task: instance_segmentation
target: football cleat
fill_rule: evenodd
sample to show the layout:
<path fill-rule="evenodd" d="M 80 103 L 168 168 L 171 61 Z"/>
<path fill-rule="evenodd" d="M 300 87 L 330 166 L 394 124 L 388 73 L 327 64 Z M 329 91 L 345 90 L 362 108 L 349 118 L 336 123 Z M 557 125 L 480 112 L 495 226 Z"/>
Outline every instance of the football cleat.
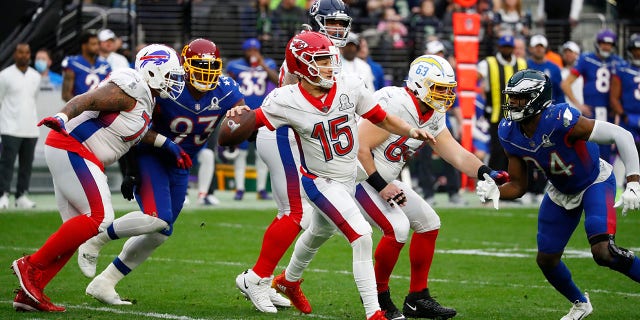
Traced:
<path fill-rule="evenodd" d="M 220 204 L 220 200 L 216 197 L 213 195 L 205 195 L 203 196 L 198 198 L 197 204 L 199 205 L 208 206 L 216 206 Z"/>
<path fill-rule="evenodd" d="M 53 304 L 45 294 L 43 303 L 37 303 L 26 294 L 24 290 L 20 288 L 15 291 L 17 294 L 13 302 L 13 307 L 16 311 L 21 312 L 35 312 L 39 311 L 48 312 L 63 312 L 67 310 L 64 307 Z"/>
<path fill-rule="evenodd" d="M 591 305 L 588 293 L 585 292 L 585 296 L 587 300 L 586 302 L 582 302 L 578 301 L 574 302 L 574 303 L 568 314 L 562 317 L 561 320 L 580 320 L 584 319 L 592 313 L 593 309 L 592 305 Z"/>
<path fill-rule="evenodd" d="M 391 319 L 386 316 L 384 311 L 378 310 L 370 317 L 366 320 L 384 320 Z"/>
<path fill-rule="evenodd" d="M 274 288 L 270 287 L 269 290 L 269 297 L 274 306 L 282 308 L 287 308 L 291 307 L 291 301 L 288 299 L 279 294 Z M 272 283 L 273 277 L 271 275 L 270 280 Z"/>
<path fill-rule="evenodd" d="M 15 206 L 16 208 L 25 209 L 35 208 L 36 207 L 36 203 L 30 200 L 25 194 L 22 195 L 16 199 L 15 204 Z"/>
<path fill-rule="evenodd" d="M 244 190 L 237 190 L 234 197 L 234 200 L 239 201 L 243 199 L 244 194 Z"/>
<path fill-rule="evenodd" d="M 43 275 L 42 271 L 28 261 L 28 256 L 25 256 L 12 262 L 12 268 L 14 273 L 18 278 L 21 287 L 29 297 L 37 303 L 45 302 L 42 285 L 41 283 Z"/>
<path fill-rule="evenodd" d="M 78 249 L 78 265 L 83 275 L 89 278 L 93 278 L 96 273 L 97 260 L 99 255 L 99 249 L 91 243 L 93 239 L 93 237 L 81 245 Z"/>
<path fill-rule="evenodd" d="M 403 307 L 403 313 L 406 317 L 413 318 L 433 318 L 443 320 L 454 317 L 457 313 L 455 309 L 444 307 L 439 304 L 435 299 L 430 296 L 428 289 L 425 289 L 418 293 L 410 293 L 405 299 Z"/>
<path fill-rule="evenodd" d="M 0 195 L 0 209 L 7 209 L 9 206 L 9 200 L 8 193 L 3 193 L 1 197 Z"/>
<path fill-rule="evenodd" d="M 404 320 L 406 319 L 402 313 L 400 312 L 391 299 L 390 292 L 391 291 L 387 290 L 386 291 L 378 293 L 378 301 L 381 308 L 385 313 L 386 319 L 393 320 Z"/>
<path fill-rule="evenodd" d="M 270 299 L 269 292 L 271 281 L 271 277 L 260 278 L 253 270 L 249 269 L 240 274 L 236 278 L 236 285 L 246 298 L 248 298 L 259 311 L 267 313 L 277 313 L 277 309 Z"/>
<path fill-rule="evenodd" d="M 257 199 L 260 200 L 272 200 L 272 198 L 266 190 L 260 190 L 257 194 Z"/>
<path fill-rule="evenodd" d="M 86 294 L 91 296 L 97 300 L 105 304 L 114 305 L 131 305 L 132 303 L 127 300 L 122 300 L 116 291 L 114 285 L 111 283 L 101 275 L 99 275 L 90 282 L 85 291 Z"/>
<path fill-rule="evenodd" d="M 302 291 L 299 285 L 304 281 L 301 279 L 294 282 L 287 281 L 285 277 L 285 270 L 280 275 L 276 276 L 273 280 L 272 286 L 277 291 L 283 294 L 288 297 L 291 302 L 297 309 L 306 314 L 311 313 L 312 309 L 306 297 Z"/>

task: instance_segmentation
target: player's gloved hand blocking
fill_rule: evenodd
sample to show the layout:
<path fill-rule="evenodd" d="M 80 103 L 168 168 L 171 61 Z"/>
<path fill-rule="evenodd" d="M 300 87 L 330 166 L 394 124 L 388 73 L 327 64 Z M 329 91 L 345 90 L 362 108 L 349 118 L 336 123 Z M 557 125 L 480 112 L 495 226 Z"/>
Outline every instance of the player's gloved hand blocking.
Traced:
<path fill-rule="evenodd" d="M 138 187 L 139 189 L 140 182 L 139 178 L 135 176 L 131 175 L 127 175 L 123 177 L 123 180 L 121 184 L 121 192 L 124 198 L 130 201 L 134 200 L 134 192 Z"/>
<path fill-rule="evenodd" d="M 627 211 L 631 210 L 640 209 L 640 183 L 633 181 L 632 182 L 628 182 L 625 190 L 622 194 L 620 198 L 614 205 L 615 208 L 622 206 L 622 212 L 621 212 L 623 216 L 627 214 Z"/>
<path fill-rule="evenodd" d="M 63 113 L 58 113 L 56 115 L 42 119 L 37 125 L 38 127 L 44 125 L 55 131 L 59 132 L 66 136 L 68 136 L 69 135 L 65 128 L 65 124 L 67 120 L 68 122 L 68 117 Z"/>
<path fill-rule="evenodd" d="M 488 200 L 492 200 L 495 210 L 499 209 L 499 204 L 500 192 L 496 183 L 491 177 L 488 173 L 484 173 L 483 176 L 484 180 L 478 180 L 476 187 L 476 193 L 482 203 L 484 203 Z"/>
<path fill-rule="evenodd" d="M 189 169 L 192 165 L 192 161 L 189 155 L 178 145 L 169 139 L 168 139 L 163 143 L 162 147 L 172 153 L 176 159 L 176 163 L 177 167 L 184 169 Z"/>

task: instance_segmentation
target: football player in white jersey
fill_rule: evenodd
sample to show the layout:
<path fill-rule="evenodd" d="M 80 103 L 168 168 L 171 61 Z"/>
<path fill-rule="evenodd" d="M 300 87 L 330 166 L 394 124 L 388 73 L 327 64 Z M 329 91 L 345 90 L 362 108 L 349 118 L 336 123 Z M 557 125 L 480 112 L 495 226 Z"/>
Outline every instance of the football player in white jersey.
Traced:
<path fill-rule="evenodd" d="M 389 280 L 402 248 L 407 241 L 410 229 L 414 230 L 409 251 L 411 267 L 410 289 L 403 306 L 403 315 L 414 318 L 432 318 L 447 319 L 456 315 L 456 310 L 439 305 L 429 294 L 427 279 L 434 253 L 436 239 L 440 225 L 440 218 L 429 204 L 407 185 L 397 179 L 407 160 L 424 145 L 423 141 L 412 139 L 385 131 L 364 119 L 359 126 L 359 168 L 367 179 L 356 186 L 356 199 L 370 222 L 382 230 L 383 234 L 375 252 L 375 269 L 379 302 L 388 319 L 405 319 L 392 302 L 389 291 Z M 385 87 L 375 92 L 374 98 L 387 113 L 398 116 L 414 127 L 426 129 L 438 142 L 429 144 L 443 159 L 465 174 L 483 179 L 483 173 L 488 173 L 501 184 L 506 178 L 506 172 L 493 171 L 487 167 L 474 155 L 459 144 L 447 128 L 445 122 L 446 112 L 454 103 L 456 83 L 454 70 L 444 58 L 434 55 L 424 55 L 415 59 L 410 65 L 406 87 Z"/>
<path fill-rule="evenodd" d="M 59 229 L 34 253 L 14 261 L 12 267 L 21 285 L 13 304 L 17 311 L 34 311 L 63 312 L 65 308 L 54 304 L 44 293 L 44 288 L 67 262 L 81 244 L 105 229 L 115 219 L 104 167 L 114 163 L 140 140 L 167 149 L 176 157 L 177 164 L 185 167 L 190 166 L 191 160 L 183 150 L 169 139 L 148 129 L 156 96 L 177 97 L 184 87 L 184 71 L 174 50 L 163 45 L 152 44 L 142 49 L 136 57 L 136 69 L 122 69 L 114 72 L 95 89 L 72 98 L 58 114 L 43 119 L 39 124 L 52 128 L 45 143 L 45 154 L 47 163 L 53 178 L 56 200 L 63 222 Z"/>
<path fill-rule="evenodd" d="M 361 79 L 356 76 L 339 74 L 340 66 L 338 50 L 327 36 L 309 30 L 293 37 L 288 44 L 285 58 L 289 69 L 301 79 L 299 83 L 278 88 L 271 92 L 260 108 L 256 109 L 256 127 L 265 126 L 271 130 L 288 125 L 294 130 L 301 151 L 301 182 L 307 199 L 314 208 L 310 215 L 310 225 L 297 240 L 292 258 L 286 270 L 272 280 L 274 288 L 288 297 L 294 306 L 304 313 L 310 313 L 312 308 L 300 288 L 302 273 L 322 244 L 338 231 L 349 241 L 353 251 L 353 273 L 368 319 L 386 319 L 378 304 L 371 254 L 372 250 L 371 227 L 365 220 L 354 199 L 358 142 L 358 131 L 356 117 L 360 116 L 393 133 L 435 143 L 433 136 L 425 130 L 411 126 L 396 116 L 387 114 L 375 101 Z M 248 108 L 237 107 L 231 110 L 228 115 L 242 112 Z M 227 131 L 221 131 L 220 141 L 228 140 Z"/>
<path fill-rule="evenodd" d="M 312 206 L 308 202 L 301 194 L 299 165 L 300 167 L 300 157 L 295 135 L 292 130 L 285 126 L 272 131 L 264 127 L 259 129 L 256 141 L 257 152 L 269 168 L 273 197 L 278 207 L 277 215 L 265 232 L 257 261 L 252 268 L 245 271 L 236 277 L 236 285 L 251 301 L 259 311 L 271 313 L 277 312 L 278 301 L 280 297 L 270 290 L 274 271 L 278 263 L 301 231 L 307 227 L 309 222 L 307 217 L 312 210 Z M 352 18 L 346 13 L 347 7 L 341 0 L 316 0 L 309 11 L 311 28 L 316 31 L 328 36 L 336 47 L 344 46 L 350 29 Z M 280 69 L 279 86 L 298 83 L 298 76 L 289 72 L 285 61 Z M 270 299 L 265 299 L 265 292 L 270 292 Z"/>

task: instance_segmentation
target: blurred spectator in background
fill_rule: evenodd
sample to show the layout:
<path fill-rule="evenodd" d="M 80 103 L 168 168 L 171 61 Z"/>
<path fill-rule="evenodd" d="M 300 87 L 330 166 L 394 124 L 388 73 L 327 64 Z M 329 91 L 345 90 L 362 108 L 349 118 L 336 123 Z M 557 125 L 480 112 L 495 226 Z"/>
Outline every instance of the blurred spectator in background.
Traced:
<path fill-rule="evenodd" d="M 129 68 L 130 64 L 127 58 L 123 55 L 116 52 L 119 46 L 118 38 L 112 30 L 108 29 L 103 29 L 98 33 L 99 47 L 100 56 L 106 60 L 109 64 L 112 71 L 123 68 Z"/>
<path fill-rule="evenodd" d="M 493 56 L 489 56 L 478 63 L 478 79 L 482 81 L 482 85 L 484 96 L 486 103 L 485 116 L 490 122 L 490 130 L 491 140 L 489 166 L 497 170 L 506 170 L 508 163 L 506 156 L 497 136 L 498 127 L 499 123 L 503 116 L 502 107 L 505 103 L 505 97 L 502 93 L 509 78 L 516 72 L 527 68 L 526 60 L 517 57 L 513 54 L 515 43 L 514 37 L 510 35 L 499 37 L 498 46 L 498 52 Z"/>
<path fill-rule="evenodd" d="M 629 33 L 631 34 L 640 32 L 640 0 L 618 0 L 614 1 L 606 1 L 609 3 L 614 3 L 616 7 L 615 13 L 618 15 L 614 17 L 614 20 L 623 20 L 619 21 L 627 25 Z"/>
<path fill-rule="evenodd" d="M 309 7 L 315 0 L 291 0 L 290 2 L 294 5 L 304 10 L 308 9 Z M 279 5 L 288 0 L 271 0 L 270 3 L 270 9 L 274 10 L 278 8 Z"/>
<path fill-rule="evenodd" d="M 273 11 L 272 18 L 272 27 L 274 32 L 280 40 L 285 41 L 294 36 L 302 24 L 306 23 L 307 17 L 306 11 L 302 8 L 296 5 L 296 0 L 282 0 L 275 10 Z"/>
<path fill-rule="evenodd" d="M 380 21 L 377 26 L 377 31 L 383 34 L 383 40 L 387 45 L 390 44 L 390 47 L 397 49 L 405 48 L 406 44 L 405 39 L 408 35 L 408 31 L 407 27 L 403 24 L 402 19 L 397 13 L 393 7 L 389 7 L 384 9 L 382 17 Z"/>
<path fill-rule="evenodd" d="M 347 37 L 345 46 L 340 49 L 342 57 L 341 62 L 342 62 L 341 73 L 350 74 L 358 74 L 363 80 L 368 89 L 373 93 L 374 91 L 374 76 L 371 67 L 363 60 L 357 57 L 360 43 L 359 37 L 356 33 L 350 32 Z"/>
<path fill-rule="evenodd" d="M 99 83 L 106 78 L 111 71 L 109 64 L 106 60 L 99 56 L 99 43 L 97 35 L 92 31 L 85 31 L 80 35 L 81 55 L 69 56 L 65 57 L 61 64 L 63 70 L 63 78 L 62 99 L 66 102 L 75 96 L 86 92 L 98 86 Z"/>
<path fill-rule="evenodd" d="M 550 48 L 557 48 L 563 43 L 571 39 L 571 31 L 577 24 L 579 20 L 579 16 L 583 5 L 583 0 L 565 0 L 561 1 L 557 0 L 539 0 L 537 11 L 537 22 L 544 25 L 545 33 L 549 40 L 549 44 Z"/>
<path fill-rule="evenodd" d="M 575 65 L 580 54 L 580 48 L 574 41 L 569 41 L 564 43 L 562 47 L 562 52 L 563 67 L 561 71 L 562 79 L 564 80 L 570 75 L 571 71 Z M 576 108 L 583 104 L 583 77 L 578 77 L 571 85 L 571 91 L 575 99 L 579 104 L 575 105 L 570 99 L 566 99 L 566 102 L 573 107 Z"/>
<path fill-rule="evenodd" d="M 523 13 L 521 0 L 501 0 L 501 6 L 495 14 L 496 34 L 500 36 L 505 35 L 524 36 L 528 36 L 529 34 L 530 25 L 529 18 Z"/>
<path fill-rule="evenodd" d="M 426 42 L 433 37 L 439 37 L 442 28 L 440 19 L 435 14 L 435 5 L 434 0 L 422 0 L 418 11 L 413 13 L 409 20 L 409 37 L 414 43 L 414 48 L 420 49 L 425 47 Z"/>
<path fill-rule="evenodd" d="M 373 81 L 374 89 L 377 90 L 385 86 L 385 76 L 383 67 L 378 63 L 374 61 L 370 55 L 368 43 L 365 37 L 360 37 L 359 48 L 357 53 L 357 57 L 367 62 L 367 63 L 371 69 L 373 76 Z"/>
<path fill-rule="evenodd" d="M 272 31 L 272 9 L 270 8 L 271 0 L 252 0 L 249 5 L 239 7 L 239 22 L 241 25 L 243 39 L 244 38 L 256 37 L 260 40 L 264 42 L 270 41 L 272 37 L 271 33 Z"/>
<path fill-rule="evenodd" d="M 566 100 L 561 88 L 562 77 L 560 68 L 554 63 L 550 61 L 545 57 L 548 49 L 548 40 L 542 35 L 538 34 L 531 37 L 529 49 L 530 57 L 527 61 L 527 68 L 540 71 L 544 73 L 550 78 L 552 87 L 552 98 L 554 104 L 564 103 Z"/>
<path fill-rule="evenodd" d="M 517 58 L 521 58 L 526 59 L 527 57 L 527 49 L 526 42 L 525 38 L 521 36 L 518 36 L 514 38 L 514 49 L 513 53 Z"/>
<path fill-rule="evenodd" d="M 38 120 L 36 109 L 36 99 L 39 91 L 41 76 L 37 71 L 29 66 L 31 59 L 31 51 L 28 43 L 19 43 L 16 47 L 13 57 L 15 63 L 0 72 L 0 132 L 2 144 L 2 149 L 0 153 L 0 209 L 7 209 L 9 205 L 9 196 L 16 158 L 19 160 L 18 169 L 18 179 L 16 189 L 14 206 L 18 208 L 33 208 L 36 204 L 27 197 L 28 192 L 36 144 L 39 134 L 37 126 Z"/>
<path fill-rule="evenodd" d="M 50 70 L 52 62 L 49 51 L 46 49 L 41 49 L 36 52 L 34 67 L 40 74 L 42 78 L 40 84 L 40 90 L 60 90 L 62 85 L 63 80 L 61 75 Z"/>
<path fill-rule="evenodd" d="M 276 63 L 273 59 L 263 57 L 261 53 L 261 44 L 259 40 L 255 38 L 251 38 L 244 41 L 242 45 L 242 49 L 244 53 L 244 57 L 230 61 L 227 65 L 226 70 L 227 74 L 235 80 L 240 86 L 240 91 L 244 94 L 246 105 L 253 109 L 260 107 L 266 96 L 276 87 L 279 80 Z M 239 149 L 238 154 L 233 161 L 236 192 L 234 200 L 242 200 L 245 190 L 245 181 L 247 160 L 250 144 L 247 140 L 235 147 Z M 257 199 L 270 201 L 271 197 L 266 190 L 268 170 L 267 166 L 256 152 L 255 164 L 257 176 L 256 182 Z M 250 146 L 255 147 L 255 143 Z"/>

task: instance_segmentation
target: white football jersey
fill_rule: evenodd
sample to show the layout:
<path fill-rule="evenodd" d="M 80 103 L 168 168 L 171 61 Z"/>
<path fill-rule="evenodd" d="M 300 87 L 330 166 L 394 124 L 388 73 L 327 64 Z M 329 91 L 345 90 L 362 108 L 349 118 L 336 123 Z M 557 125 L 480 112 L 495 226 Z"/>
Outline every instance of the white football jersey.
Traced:
<path fill-rule="evenodd" d="M 419 110 L 418 100 L 403 87 L 386 87 L 379 90 L 374 93 L 374 99 L 388 114 L 392 114 L 399 117 L 414 127 L 425 129 L 435 137 L 446 128 L 446 114 L 433 111 L 430 115 L 421 116 Z M 374 158 L 376 169 L 383 178 L 387 181 L 396 180 L 407 160 L 423 145 L 424 141 L 401 136 L 395 134 L 391 134 L 384 142 L 372 149 L 372 153 Z"/>
<path fill-rule="evenodd" d="M 148 129 L 155 101 L 147 84 L 135 70 L 127 68 L 114 71 L 99 85 L 102 86 L 109 82 L 115 83 L 128 95 L 136 99 L 137 103 L 131 110 L 115 112 L 85 111 L 72 119 L 65 125 L 68 132 L 86 147 L 106 166 L 115 162 L 143 137 Z"/>
<path fill-rule="evenodd" d="M 345 183 L 353 183 L 355 179 L 358 147 L 356 115 L 364 115 L 375 107 L 376 103 L 371 94 L 359 77 L 352 75 L 339 75 L 334 86 L 325 97 L 323 101 L 310 95 L 297 84 L 289 85 L 273 90 L 264 101 L 261 109 L 268 122 L 267 126 L 272 129 L 287 125 L 291 126 L 299 138 L 303 154 L 301 158 L 301 164 L 311 174 Z"/>

